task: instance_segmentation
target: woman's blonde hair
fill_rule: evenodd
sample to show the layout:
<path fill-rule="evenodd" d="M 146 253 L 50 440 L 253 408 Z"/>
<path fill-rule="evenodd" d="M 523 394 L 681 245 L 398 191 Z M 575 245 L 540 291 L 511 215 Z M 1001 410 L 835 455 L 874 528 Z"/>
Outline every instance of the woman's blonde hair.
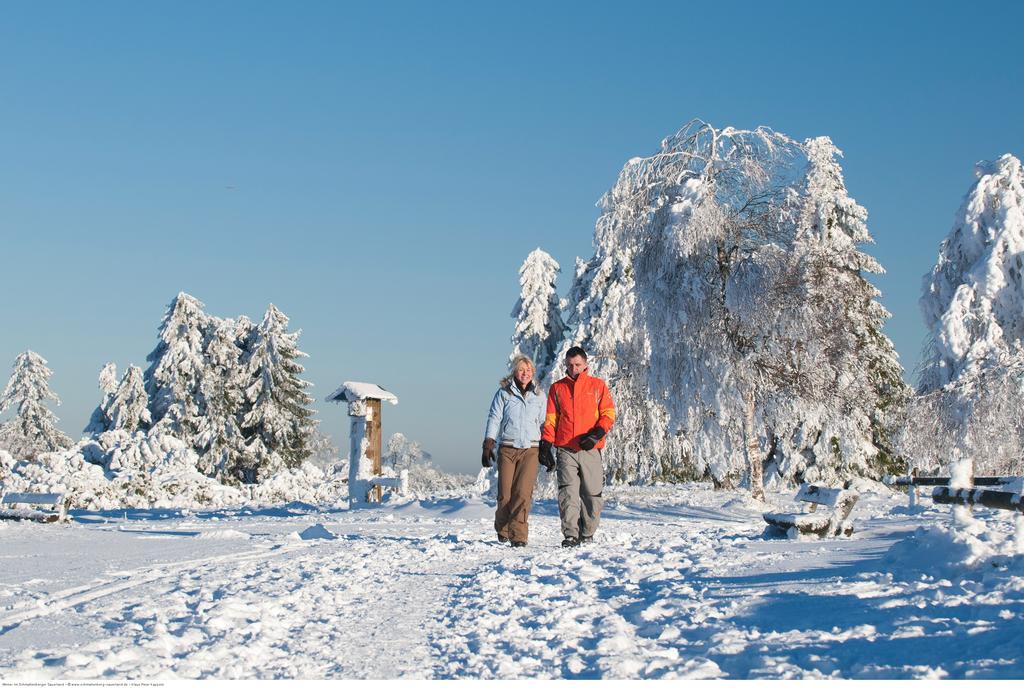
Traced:
<path fill-rule="evenodd" d="M 536 367 L 531 358 L 523 354 L 518 354 L 512 358 L 510 365 L 510 373 L 501 379 L 502 384 L 503 384 L 512 382 L 516 371 L 520 365 L 524 364 L 528 365 L 531 370 L 536 374 Z"/>

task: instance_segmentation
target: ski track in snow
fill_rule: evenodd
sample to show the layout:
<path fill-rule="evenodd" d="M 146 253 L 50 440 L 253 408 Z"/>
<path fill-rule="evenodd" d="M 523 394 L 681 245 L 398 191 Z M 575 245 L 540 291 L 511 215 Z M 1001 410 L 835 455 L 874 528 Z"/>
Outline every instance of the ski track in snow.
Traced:
<path fill-rule="evenodd" d="M 905 559 L 895 563 L 885 557 L 892 546 L 942 513 L 891 517 L 891 507 L 866 509 L 852 540 L 765 540 L 757 511 L 747 503 L 700 490 L 669 499 L 630 501 L 637 494 L 624 490 L 619 501 L 610 501 L 595 543 L 573 550 L 561 550 L 554 504 L 540 503 L 531 521 L 531 546 L 520 551 L 495 544 L 483 504 L 470 513 L 432 513 L 427 519 L 397 510 L 325 516 L 320 522 L 339 539 L 302 541 L 285 535 L 244 545 L 244 551 L 115 572 L 99 581 L 25 599 L 0 609 L 0 668 L 6 680 L 156 679 L 447 678 L 1020 678 L 1024 673 L 1018 632 L 1024 616 L 1024 581 L 1019 570 L 982 569 L 945 577 Z M 5 637 L 71 616 L 99 633 L 71 633 L 64 639 L 36 631 L 43 640 L 26 649 L 5 649 Z M 295 534 L 310 524 L 309 518 L 287 522 Z M 39 581 L 37 576 L 26 576 L 25 588 Z"/>
<path fill-rule="evenodd" d="M 162 571 L 131 572 L 125 581 L 90 591 L 86 585 L 36 601 L 40 608 L 8 615 L 0 621 L 6 628 L 42 615 L 71 609 L 94 617 L 117 634 L 77 647 L 21 652 L 4 675 L 9 680 L 116 678 L 128 679 L 277 678 L 376 678 L 398 675 L 411 678 L 430 678 L 433 665 L 423 632 L 436 615 L 453 570 L 445 565 L 456 549 L 464 565 L 472 565 L 480 556 L 497 555 L 498 547 L 479 541 L 461 542 L 457 534 L 421 538 L 343 536 L 336 540 L 284 545 L 275 551 L 224 556 Z"/>

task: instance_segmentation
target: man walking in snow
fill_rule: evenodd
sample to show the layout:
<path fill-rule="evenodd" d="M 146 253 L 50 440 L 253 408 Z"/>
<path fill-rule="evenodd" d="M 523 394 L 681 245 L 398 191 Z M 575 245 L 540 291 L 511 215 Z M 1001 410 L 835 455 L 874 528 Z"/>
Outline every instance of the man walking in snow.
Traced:
<path fill-rule="evenodd" d="M 615 421 L 615 410 L 613 400 L 605 382 L 588 374 L 587 354 L 582 348 L 575 346 L 568 350 L 565 361 L 567 375 L 553 384 L 548 395 L 546 416 L 540 444 L 540 462 L 550 470 L 556 462 L 551 457 L 551 450 L 555 448 L 557 461 L 558 500 L 563 536 L 562 547 L 572 547 L 591 541 L 597 528 L 603 503 L 603 471 L 601 450 L 605 443 L 605 436 Z"/>

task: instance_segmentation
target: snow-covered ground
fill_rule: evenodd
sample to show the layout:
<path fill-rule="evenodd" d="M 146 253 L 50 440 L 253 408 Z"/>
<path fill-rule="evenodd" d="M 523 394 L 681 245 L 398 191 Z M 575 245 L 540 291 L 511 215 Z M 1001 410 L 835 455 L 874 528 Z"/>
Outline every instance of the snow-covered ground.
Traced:
<path fill-rule="evenodd" d="M 752 678 L 1024 678 L 1024 555 L 1013 554 L 1013 517 L 979 509 L 986 531 L 968 540 L 949 529 L 949 511 L 930 505 L 912 514 L 899 494 L 865 494 L 854 513 L 856 533 L 849 539 L 795 540 L 765 538 L 758 506 L 737 494 L 688 485 L 607 489 L 608 503 L 595 543 L 573 551 L 560 549 L 556 505 L 549 499 L 535 504 L 529 548 L 519 550 L 497 545 L 491 528 L 492 504 L 467 496 L 353 510 L 324 510 L 300 504 L 273 509 L 238 509 L 196 513 L 174 511 L 80 512 L 69 526 L 0 522 L 0 674 L 6 680 L 228 678 L 695 678 L 699 677 Z M 768 496 L 781 507 L 793 494 Z"/>

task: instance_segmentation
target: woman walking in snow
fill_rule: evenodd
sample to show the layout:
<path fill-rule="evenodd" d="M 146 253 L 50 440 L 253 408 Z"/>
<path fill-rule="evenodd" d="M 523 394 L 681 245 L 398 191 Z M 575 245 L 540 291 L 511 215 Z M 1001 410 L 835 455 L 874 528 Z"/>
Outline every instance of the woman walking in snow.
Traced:
<path fill-rule="evenodd" d="M 512 360 L 511 374 L 502 380 L 490 406 L 483 445 L 482 466 L 492 466 L 494 453 L 498 448 L 498 483 L 495 528 L 500 543 L 511 542 L 512 547 L 525 547 L 528 539 L 528 519 L 538 468 L 539 452 L 538 448 L 546 409 L 546 399 L 534 378 L 535 367 L 530 357 L 519 355 Z"/>

